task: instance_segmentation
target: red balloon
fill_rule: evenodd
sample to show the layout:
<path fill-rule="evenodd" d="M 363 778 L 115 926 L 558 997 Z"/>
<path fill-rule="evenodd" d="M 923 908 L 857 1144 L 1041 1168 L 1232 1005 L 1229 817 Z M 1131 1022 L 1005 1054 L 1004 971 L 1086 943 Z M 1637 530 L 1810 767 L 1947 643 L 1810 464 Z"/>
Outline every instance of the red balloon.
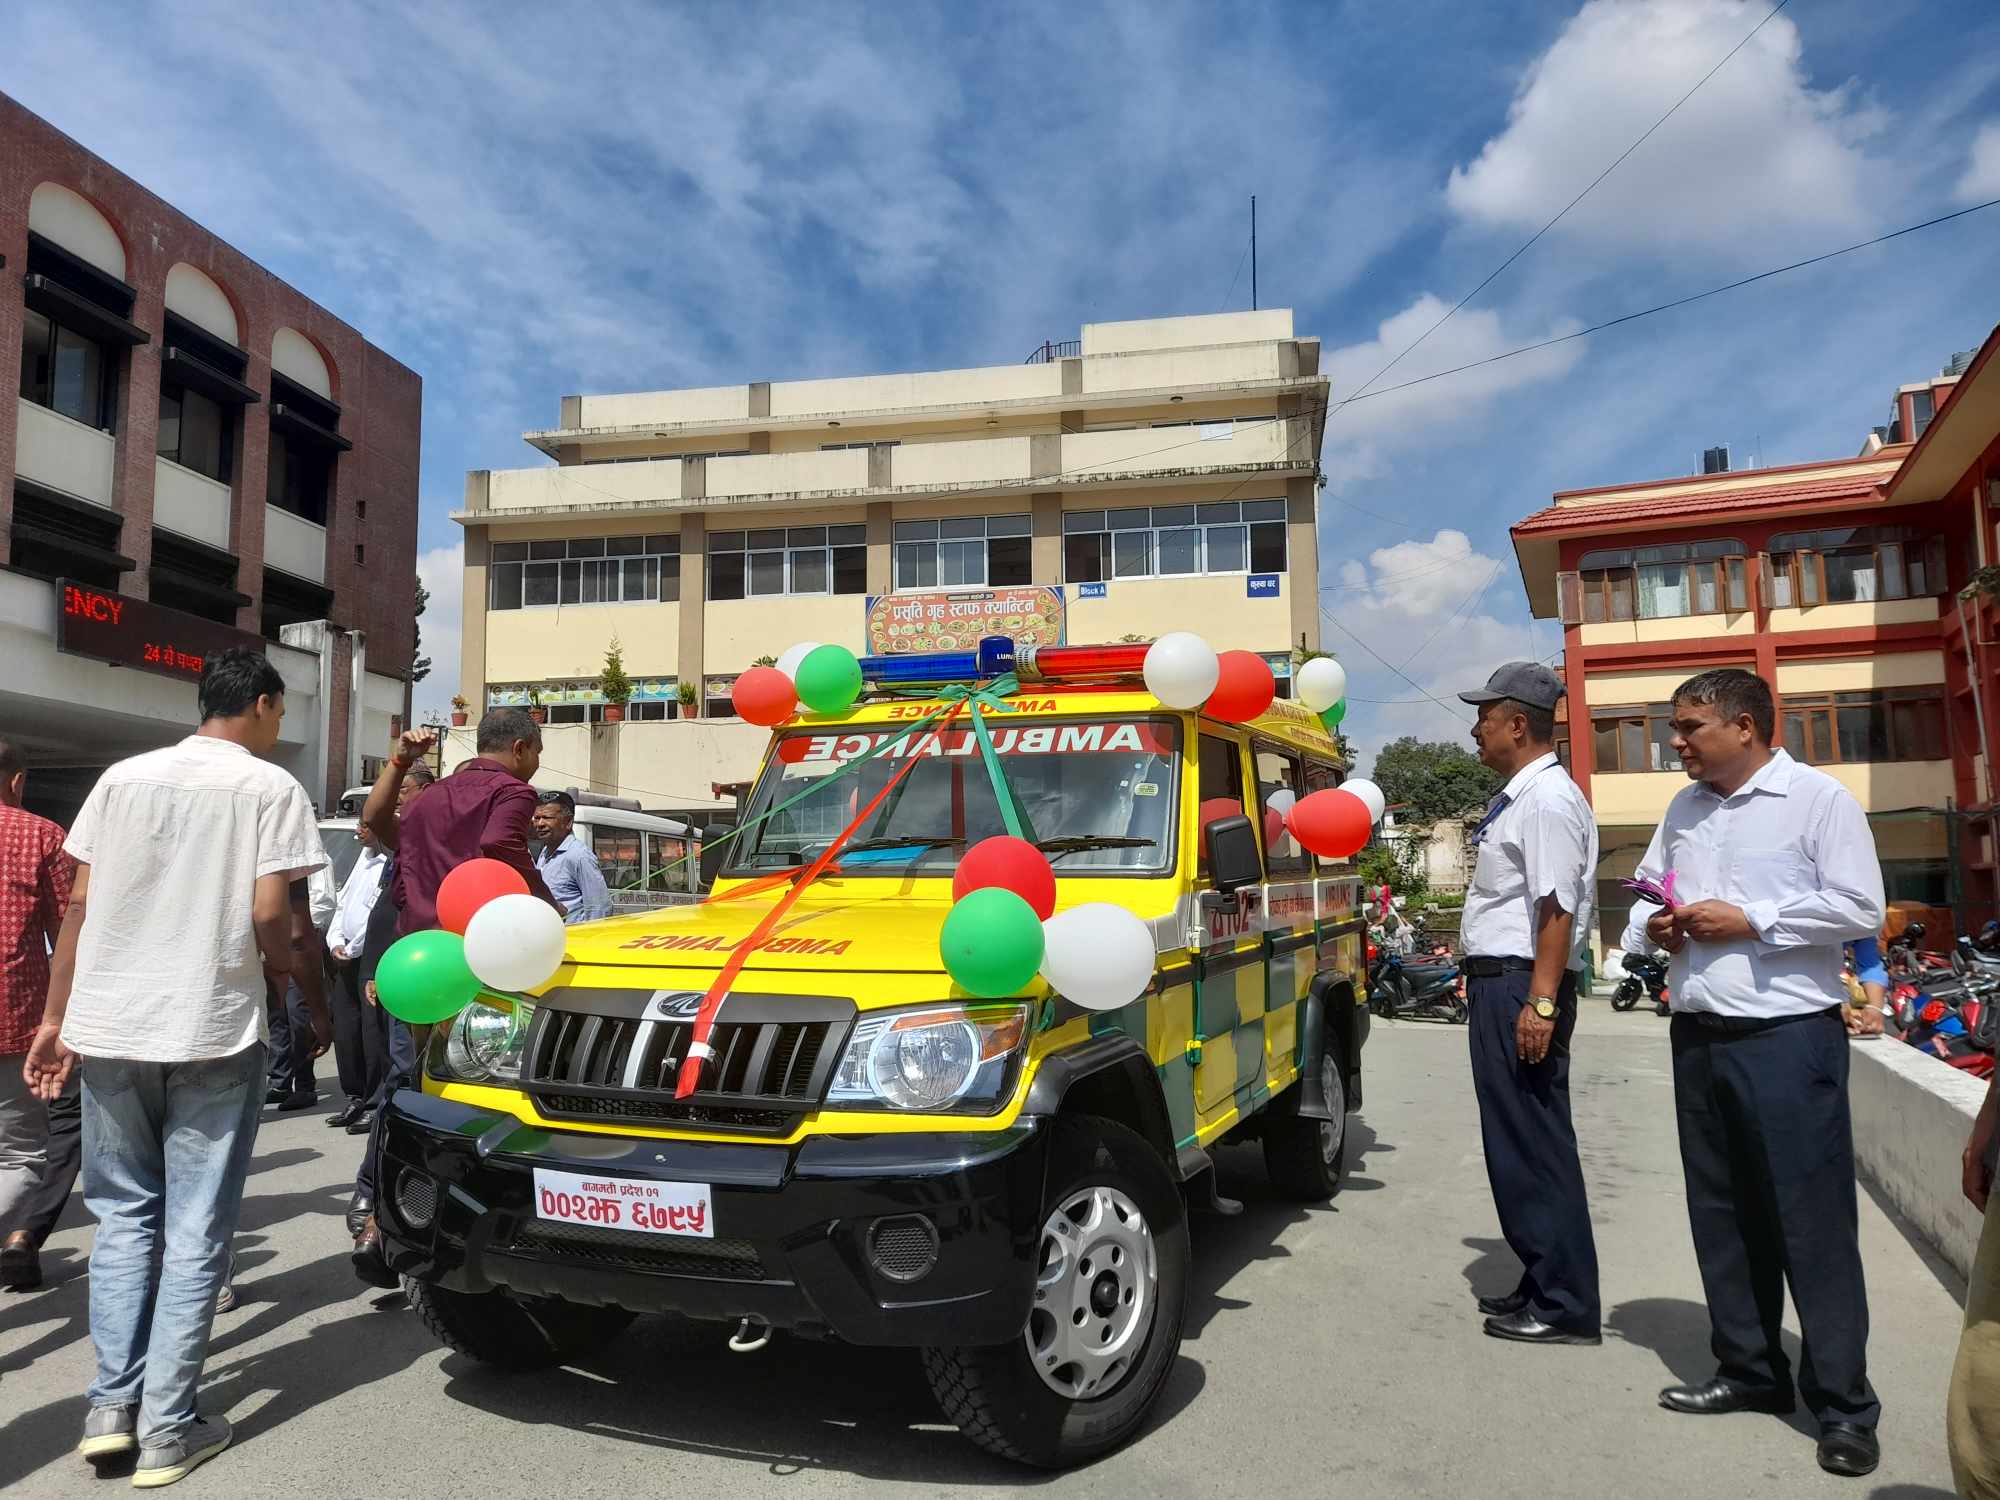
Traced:
<path fill-rule="evenodd" d="M 462 935 L 474 914 L 488 902 L 502 895 L 528 893 L 529 888 L 523 875 L 510 865 L 491 858 L 476 858 L 461 863 L 449 872 L 439 884 L 436 904 L 439 926 Z"/>
<path fill-rule="evenodd" d="M 1286 831 L 1286 827 L 1283 815 L 1276 809 L 1267 806 L 1263 811 L 1264 841 L 1267 855 L 1274 849 Z"/>
<path fill-rule="evenodd" d="M 1268 664 L 1256 654 L 1241 650 L 1220 652 L 1218 684 L 1204 706 L 1206 715 L 1231 723 L 1248 723 L 1268 710 L 1275 696 L 1275 678 Z"/>
<path fill-rule="evenodd" d="M 1208 828 L 1211 823 L 1223 818 L 1245 815 L 1240 801 L 1236 798 L 1218 797 L 1203 800 L 1198 807 L 1199 843 L 1200 854 L 1205 858 L 1208 853 Z"/>
<path fill-rule="evenodd" d="M 960 861 L 952 883 L 955 902 L 973 891 L 990 887 L 1004 888 L 1020 896 L 1043 921 L 1053 915 L 1056 895 L 1055 873 L 1046 855 L 1029 841 L 1009 836 L 993 836 L 974 844 Z"/>
<path fill-rule="evenodd" d="M 731 693 L 732 705 L 739 716 L 751 723 L 768 727 L 781 723 L 796 712 L 798 700 L 793 680 L 773 667 L 751 667 L 736 678 Z"/>
<path fill-rule="evenodd" d="M 1331 788 L 1313 792 L 1295 804 L 1289 818 L 1289 830 L 1307 850 L 1327 858 L 1349 858 L 1366 845 L 1372 830 L 1373 820 L 1370 808 L 1358 795 L 1340 788 Z"/>

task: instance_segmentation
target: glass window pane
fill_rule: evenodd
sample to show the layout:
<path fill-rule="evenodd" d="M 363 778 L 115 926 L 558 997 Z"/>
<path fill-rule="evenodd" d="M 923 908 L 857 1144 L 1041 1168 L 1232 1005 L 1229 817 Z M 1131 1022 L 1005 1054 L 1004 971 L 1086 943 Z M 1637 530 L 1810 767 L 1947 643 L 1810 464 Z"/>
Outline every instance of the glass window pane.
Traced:
<path fill-rule="evenodd" d="M 1219 525 L 1206 528 L 1206 571 L 1210 573 L 1241 572 L 1248 567 L 1248 533 L 1242 525 Z"/>
<path fill-rule="evenodd" d="M 1063 514 L 1063 531 L 1067 534 L 1094 532 L 1105 530 L 1105 512 L 1101 510 L 1093 511 L 1070 511 Z"/>
<path fill-rule="evenodd" d="M 1615 621 L 1626 621 L 1633 619 L 1634 599 L 1633 578 L 1630 572 L 1619 572 L 1607 576 L 1607 590 L 1611 619 Z"/>
<path fill-rule="evenodd" d="M 1878 579 L 1874 550 L 1848 548 L 1823 553 L 1827 602 L 1868 602 L 1878 598 Z"/>
<path fill-rule="evenodd" d="M 1726 608 L 1733 612 L 1742 612 L 1748 608 L 1747 595 L 1747 571 L 1745 559 L 1733 556 L 1723 564 L 1726 581 Z"/>
<path fill-rule="evenodd" d="M 1196 520 L 1196 507 L 1192 505 L 1154 506 L 1151 511 L 1152 523 L 1156 528 L 1181 527 L 1193 525 Z"/>
<path fill-rule="evenodd" d="M 985 583 L 986 544 L 983 539 L 977 541 L 941 541 L 938 545 L 938 581 L 940 585 L 981 585 Z"/>
<path fill-rule="evenodd" d="M 1248 522 L 1267 521 L 1282 521 L 1286 519 L 1286 502 L 1279 499 L 1247 500 L 1242 503 L 1242 519 Z"/>
<path fill-rule="evenodd" d="M 565 565 L 577 567 L 580 573 L 579 603 L 615 602 L 618 596 L 615 578 L 607 601 L 603 586 L 605 565 L 601 560 L 589 559 Z"/>
<path fill-rule="evenodd" d="M 866 545 L 867 537 L 865 524 L 834 526 L 828 528 L 828 540 L 832 546 Z"/>
<path fill-rule="evenodd" d="M 566 547 L 562 541 L 537 541 L 529 543 L 529 557 L 534 560 L 559 560 L 566 556 Z"/>
<path fill-rule="evenodd" d="M 525 606 L 551 606 L 557 603 L 558 583 L 557 574 L 558 564 L 547 562 L 525 564 L 524 573 L 523 601 Z"/>
<path fill-rule="evenodd" d="M 1200 573 L 1202 563 L 1202 533 L 1197 527 L 1180 528 L 1158 532 L 1158 571 L 1162 576 Z"/>
<path fill-rule="evenodd" d="M 1840 758 L 1843 762 L 1864 762 L 1881 758 L 1872 753 L 1874 739 L 1873 726 L 1878 712 L 1871 706 L 1842 706 L 1833 711 Z"/>
<path fill-rule="evenodd" d="M 652 554 L 678 554 L 680 537 L 676 534 L 655 534 L 644 537 L 645 551 Z"/>
<path fill-rule="evenodd" d="M 782 549 L 786 541 L 786 531 L 782 528 L 750 529 L 747 539 L 747 546 L 749 550 L 766 549 Z"/>
<path fill-rule="evenodd" d="M 1782 734 L 1784 746 L 1795 760 L 1806 761 L 1806 728 L 1804 716 L 1788 712 L 1782 720 Z"/>
<path fill-rule="evenodd" d="M 934 539 L 938 536 L 938 522 L 932 521 L 897 521 L 894 526 L 894 541 L 912 541 Z"/>
<path fill-rule="evenodd" d="M 1806 550 L 1797 554 L 1798 562 L 1797 570 L 1799 603 L 1802 607 L 1818 605 L 1821 601 L 1821 557 L 1817 554 Z"/>
<path fill-rule="evenodd" d="M 50 405 L 57 411 L 94 427 L 103 427 L 102 395 L 105 364 L 103 351 L 99 345 L 57 325 L 55 336 Z"/>
<path fill-rule="evenodd" d="M 1809 740 L 1809 760 L 1814 763 L 1830 763 L 1833 759 L 1833 738 L 1830 714 L 1823 709 L 1808 714 Z"/>
<path fill-rule="evenodd" d="M 1026 513 L 986 517 L 986 536 L 991 537 L 1028 537 L 1031 533 L 1030 517 Z"/>
<path fill-rule="evenodd" d="M 606 538 L 605 550 L 608 555 L 617 556 L 639 555 L 645 551 L 645 540 L 643 536 L 623 536 Z"/>
<path fill-rule="evenodd" d="M 625 559 L 619 564 L 622 573 L 621 592 L 623 600 L 634 602 L 649 600 L 657 594 L 657 559 L 635 557 Z"/>
<path fill-rule="evenodd" d="M 1637 719 L 1619 720 L 1619 739 L 1621 767 L 1626 770 L 1643 770 L 1648 768 L 1647 738 L 1645 721 Z"/>
<path fill-rule="evenodd" d="M 529 555 L 527 544 L 520 542 L 495 542 L 491 549 L 491 559 L 495 562 L 525 561 Z"/>
<path fill-rule="evenodd" d="M 1027 535 L 1002 537 L 989 540 L 987 544 L 987 584 L 994 587 L 1024 585 L 1032 583 L 1032 541 Z"/>
<path fill-rule="evenodd" d="M 1770 558 L 1770 574 L 1768 582 L 1771 607 L 1791 607 L 1795 604 L 1794 572 L 1796 561 L 1796 554 L 1773 554 Z"/>
<path fill-rule="evenodd" d="M 786 542 L 789 547 L 796 548 L 825 546 L 827 539 L 827 527 L 793 527 L 786 530 Z"/>
<path fill-rule="evenodd" d="M 711 554 L 709 561 L 709 598 L 717 600 L 739 600 L 745 597 L 745 554 L 739 551 Z"/>
<path fill-rule="evenodd" d="M 560 582 L 559 603 L 572 604 L 580 602 L 580 575 L 581 563 L 576 561 L 567 561 L 558 565 Z"/>
<path fill-rule="evenodd" d="M 1065 535 L 1063 548 L 1064 568 L 1064 581 L 1072 583 L 1104 581 L 1106 574 L 1104 551 L 1105 537 L 1101 534 Z"/>
<path fill-rule="evenodd" d="M 1113 575 L 1120 578 L 1152 576 L 1153 571 L 1151 531 L 1121 531 L 1112 533 L 1113 553 Z"/>
<path fill-rule="evenodd" d="M 1258 573 L 1283 573 L 1287 571 L 1287 525 L 1281 522 L 1267 522 L 1250 525 L 1250 571 Z"/>
<path fill-rule="evenodd" d="M 846 546 L 832 548 L 833 593 L 838 594 L 864 594 L 868 592 L 867 571 L 867 550 L 865 546 Z"/>
<path fill-rule="evenodd" d="M 785 590 L 784 553 L 779 551 L 749 552 L 749 595 L 753 597 L 782 595 Z"/>
<path fill-rule="evenodd" d="M 496 610 L 519 609 L 522 604 L 522 569 L 519 563 L 505 563 L 492 566 L 489 575 L 489 608 Z"/>
<path fill-rule="evenodd" d="M 743 550 L 745 542 L 745 533 L 741 530 L 726 530 L 711 533 L 708 538 L 708 549 L 711 553 Z"/>
<path fill-rule="evenodd" d="M 156 448 L 157 455 L 177 460 L 180 444 L 180 427 L 181 411 L 180 394 L 177 388 L 163 386 L 161 390 Z"/>
<path fill-rule="evenodd" d="M 1904 558 L 1904 549 L 1901 543 L 1884 543 L 1877 548 L 1881 589 L 1881 597 L 1887 599 L 1898 599 L 1906 597 Z"/>
<path fill-rule="evenodd" d="M 1588 570 L 1581 574 L 1584 608 L 1583 623 L 1605 623 L 1607 606 L 1603 572 L 1599 570 Z"/>
<path fill-rule="evenodd" d="M 936 544 L 932 543 L 915 542 L 898 544 L 895 548 L 895 588 L 900 589 L 915 589 L 935 586 L 937 582 Z"/>
<path fill-rule="evenodd" d="M 1197 518 L 1200 523 L 1207 524 L 1237 521 L 1240 517 L 1240 507 L 1236 501 L 1204 503 L 1198 506 Z"/>
<path fill-rule="evenodd" d="M 954 539 L 959 540 L 985 537 L 985 518 L 949 518 L 938 523 L 938 534 L 941 539 Z"/>
<path fill-rule="evenodd" d="M 828 592 L 828 552 L 822 548 L 801 549 L 790 552 L 790 592 L 796 594 L 819 594 Z"/>
<path fill-rule="evenodd" d="M 1670 743 L 1673 737 L 1670 705 L 1655 705 L 1649 712 L 1647 721 L 1650 744 L 1650 768 L 1657 771 L 1683 771 L 1683 765 Z"/>
<path fill-rule="evenodd" d="M 1618 756 L 1618 734 L 1619 720 L 1593 720 L 1593 754 L 1597 766 L 1606 771 L 1617 771 L 1621 769 Z"/>
<path fill-rule="evenodd" d="M 26 309 L 21 359 L 20 395 L 34 403 L 46 406 L 50 404 L 50 347 L 53 336 L 53 326 L 48 318 L 33 309 Z"/>
<path fill-rule="evenodd" d="M 1684 616 L 1692 612 L 1689 584 L 1689 569 L 1682 563 L 1652 563 L 1639 566 L 1636 570 L 1638 597 L 1638 613 L 1640 618 L 1663 618 Z"/>
<path fill-rule="evenodd" d="M 1108 528 L 1112 530 L 1144 528 L 1149 528 L 1152 524 L 1150 510 L 1144 507 L 1108 510 L 1106 514 Z"/>
<path fill-rule="evenodd" d="M 573 558 L 602 558 L 606 551 L 606 538 L 572 538 L 567 543 L 567 555 Z"/>

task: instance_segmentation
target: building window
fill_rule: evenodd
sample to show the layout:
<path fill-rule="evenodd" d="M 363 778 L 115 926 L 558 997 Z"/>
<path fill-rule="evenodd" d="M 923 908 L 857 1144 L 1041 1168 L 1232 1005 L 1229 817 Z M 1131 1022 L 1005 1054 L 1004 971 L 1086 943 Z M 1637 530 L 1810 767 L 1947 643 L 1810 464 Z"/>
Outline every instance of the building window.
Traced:
<path fill-rule="evenodd" d="M 1947 583 L 1943 538 L 1927 537 L 1910 527 L 1874 526 L 1789 533 L 1773 536 L 1762 568 L 1769 607 L 1815 606 L 1824 603 L 1859 602 L 1926 597 L 1946 591 Z"/>
<path fill-rule="evenodd" d="M 267 489 L 267 503 L 323 527 L 326 523 L 330 485 L 335 456 L 333 452 L 309 441 L 298 440 L 274 428 L 270 437 Z"/>
<path fill-rule="evenodd" d="M 894 527 L 894 587 L 899 590 L 945 587 L 1025 585 L 1032 581 L 1031 524 L 1027 514 L 897 522 Z"/>
<path fill-rule="evenodd" d="M 1573 596 L 1564 609 L 1564 623 L 1600 623 L 1745 611 L 1749 608 L 1746 551 L 1741 541 L 1719 540 L 1592 552 L 1580 557 Z"/>
<path fill-rule="evenodd" d="M 1283 573 L 1287 571 L 1286 501 L 1269 499 L 1065 512 L 1064 517 L 1064 580 L 1073 584 L 1118 579 L 1240 573 Z"/>
<path fill-rule="evenodd" d="M 792 595 L 865 594 L 867 590 L 866 526 L 859 524 L 722 531 L 712 532 L 708 539 L 709 599 L 725 600 Z"/>
<path fill-rule="evenodd" d="M 1817 765 L 1905 761 L 1934 761 L 1948 759 L 1943 691 L 1934 687 L 1784 696 L 1781 705 L 1782 742 L 1795 760 Z"/>
<path fill-rule="evenodd" d="M 22 342 L 20 396 L 91 427 L 107 431 L 111 429 L 113 358 L 105 346 L 33 308 L 26 308 Z"/>
<path fill-rule="evenodd" d="M 548 724 L 605 723 L 605 703 L 595 702 L 584 704 L 555 704 L 547 707 L 546 712 Z M 630 701 L 625 705 L 624 722 L 659 722 L 677 718 L 677 703 L 657 700 Z"/>
<path fill-rule="evenodd" d="M 1592 708 L 1594 770 L 1609 773 L 1683 770 L 1681 761 L 1671 746 L 1673 705 L 1660 703 L 1643 706 Z"/>
<path fill-rule="evenodd" d="M 736 678 L 734 674 L 727 676 L 710 676 L 705 679 L 705 691 L 703 707 L 703 718 L 736 718 L 737 714 L 731 697 Z"/>
<path fill-rule="evenodd" d="M 820 443 L 820 451 L 834 451 L 896 448 L 901 445 L 900 440 L 856 440 L 843 442 Z"/>
<path fill-rule="evenodd" d="M 230 482 L 234 441 L 235 411 L 206 395 L 163 381 L 160 396 L 156 454 L 224 484 Z"/>
<path fill-rule="evenodd" d="M 489 569 L 489 609 L 502 610 L 584 604 L 656 603 L 678 601 L 680 590 L 680 538 L 676 535 L 629 536 L 493 543 Z"/>
<path fill-rule="evenodd" d="M 1911 438 L 1913 442 L 1920 439 L 1935 416 L 1935 404 L 1933 393 L 1926 389 L 1912 394 L 1912 414 L 1913 418 Z"/>

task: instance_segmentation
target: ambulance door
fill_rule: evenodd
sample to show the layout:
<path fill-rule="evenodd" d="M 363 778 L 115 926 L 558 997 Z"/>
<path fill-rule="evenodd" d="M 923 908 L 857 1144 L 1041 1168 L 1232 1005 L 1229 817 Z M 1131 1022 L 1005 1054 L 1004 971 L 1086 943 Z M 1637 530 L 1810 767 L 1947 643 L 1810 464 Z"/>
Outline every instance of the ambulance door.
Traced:
<path fill-rule="evenodd" d="M 1261 1088 L 1274 1092 L 1286 1087 L 1297 1074 L 1299 1060 L 1298 1003 L 1305 997 L 1313 975 L 1316 901 L 1311 857 L 1283 826 L 1281 793 L 1294 800 L 1306 794 L 1302 757 L 1294 751 L 1266 742 L 1253 742 L 1256 776 L 1267 880 L 1263 902 L 1266 985 L 1264 1002 L 1262 1072 L 1257 1081 Z M 1280 798 L 1280 808 L 1272 807 L 1273 798 Z"/>
<path fill-rule="evenodd" d="M 1265 978 L 1260 887 L 1253 887 L 1225 896 L 1214 889 L 1201 829 L 1218 818 L 1239 815 L 1256 817 L 1245 791 L 1249 783 L 1247 736 L 1203 727 L 1198 744 L 1199 776 L 1197 902 L 1204 943 L 1195 965 L 1196 1106 L 1204 1130 L 1223 1121 L 1262 1072 Z"/>

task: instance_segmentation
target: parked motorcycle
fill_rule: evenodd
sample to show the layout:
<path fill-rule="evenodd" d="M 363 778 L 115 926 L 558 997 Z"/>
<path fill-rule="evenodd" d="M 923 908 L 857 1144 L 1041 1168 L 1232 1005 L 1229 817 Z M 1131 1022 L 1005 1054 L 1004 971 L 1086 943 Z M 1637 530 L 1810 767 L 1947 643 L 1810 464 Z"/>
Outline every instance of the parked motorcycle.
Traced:
<path fill-rule="evenodd" d="M 1662 955 L 1646 955 L 1626 954 L 1623 959 L 1624 977 L 1613 995 L 1612 1006 L 1616 1011 L 1628 1011 L 1634 1008 L 1643 996 L 1650 996 L 1656 1015 L 1668 1015 L 1670 1009 L 1666 985 L 1668 960 Z"/>
<path fill-rule="evenodd" d="M 1440 1019 L 1455 1024 L 1464 1024 L 1469 1016 L 1457 963 L 1411 963 L 1386 948 L 1379 948 L 1369 972 L 1369 1008 L 1374 1015 L 1387 1019 L 1412 1018 Z"/>

